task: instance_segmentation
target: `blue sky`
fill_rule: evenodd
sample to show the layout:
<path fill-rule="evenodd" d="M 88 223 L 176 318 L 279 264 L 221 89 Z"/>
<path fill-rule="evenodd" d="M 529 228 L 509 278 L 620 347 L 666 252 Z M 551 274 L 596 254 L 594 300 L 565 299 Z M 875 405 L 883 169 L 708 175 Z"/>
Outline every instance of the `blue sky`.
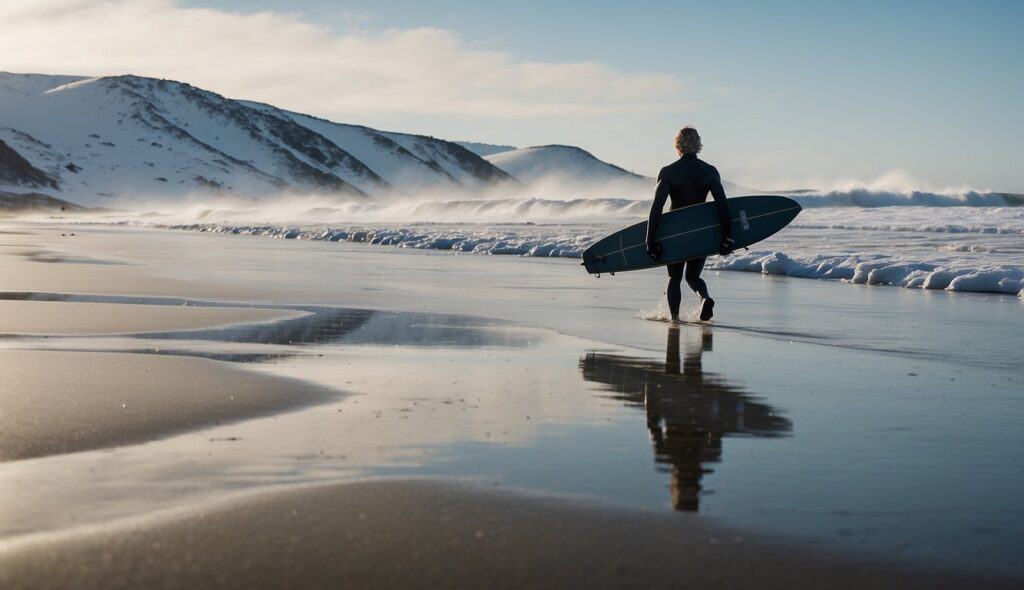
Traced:
<path fill-rule="evenodd" d="M 754 187 L 825 186 L 845 179 L 869 182 L 888 174 L 886 183 L 936 188 L 954 186 L 1024 192 L 1024 70 L 1019 63 L 1024 55 L 1024 2 L 687 2 L 547 2 L 524 0 L 500 4 L 454 0 L 294 1 L 140 0 L 146 2 L 246 15 L 261 11 L 315 27 L 326 49 L 294 43 L 285 49 L 297 70 L 326 51 L 349 52 L 349 45 L 334 42 L 362 35 L 374 41 L 360 46 L 371 63 L 373 54 L 421 45 L 386 34 L 430 28 L 449 36 L 426 41 L 435 57 L 418 71 L 395 73 L 396 78 L 425 75 L 451 52 L 454 73 L 439 71 L 452 81 L 447 93 L 424 82 L 405 87 L 399 78 L 386 94 L 362 104 L 351 95 L 374 92 L 351 64 L 333 62 L 301 77 L 259 73 L 268 58 L 246 61 L 244 43 L 232 49 L 239 58 L 229 76 L 217 76 L 201 69 L 203 56 L 164 67 L 165 59 L 113 62 L 96 71 L 130 68 L 187 80 L 231 96 L 265 100 L 337 119 L 452 138 L 524 145 L 566 143 L 579 145 L 612 162 L 648 175 L 672 158 L 671 135 L 684 122 L 697 125 L 705 139 L 705 156 L 733 180 Z M 463 103 L 480 71 L 472 66 L 484 54 L 500 56 L 494 79 Z M 540 84 L 530 64 L 570 64 L 550 74 L 565 84 Z M 69 68 L 70 60 L 54 55 L 52 62 L 32 61 L 36 69 Z M 324 88 L 322 79 L 334 72 L 352 85 Z M 600 70 L 579 72 L 571 64 L 596 63 Z M 579 80 L 579 109 L 572 109 L 574 80 Z M 381 61 L 381 73 L 396 69 L 395 58 Z M 404 104 L 398 94 L 419 95 L 420 102 Z M 75 48 L 76 54 L 89 54 L 88 46 Z"/>

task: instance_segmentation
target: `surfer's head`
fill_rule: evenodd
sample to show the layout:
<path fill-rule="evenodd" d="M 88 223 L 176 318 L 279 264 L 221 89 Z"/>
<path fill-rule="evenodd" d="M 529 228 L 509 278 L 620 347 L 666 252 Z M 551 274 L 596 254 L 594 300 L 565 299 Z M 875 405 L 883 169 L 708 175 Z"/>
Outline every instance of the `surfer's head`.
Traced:
<path fill-rule="evenodd" d="M 689 154 L 696 154 L 700 152 L 702 148 L 702 144 L 700 136 L 696 128 L 689 126 L 684 126 L 677 134 L 675 138 L 675 146 L 679 155 L 682 156 Z"/>

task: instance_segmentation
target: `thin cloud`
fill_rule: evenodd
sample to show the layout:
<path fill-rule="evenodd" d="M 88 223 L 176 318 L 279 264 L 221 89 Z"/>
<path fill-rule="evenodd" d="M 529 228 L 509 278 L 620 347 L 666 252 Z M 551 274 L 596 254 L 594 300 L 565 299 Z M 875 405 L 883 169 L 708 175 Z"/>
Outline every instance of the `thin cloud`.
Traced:
<path fill-rule="evenodd" d="M 237 98 L 258 100 L 307 112 L 335 114 L 409 113 L 416 114 L 467 114 L 502 117 L 596 116 L 622 113 L 677 111 L 691 106 L 678 79 L 664 74 L 624 72 L 596 62 L 541 63 L 521 60 L 508 53 L 468 49 L 453 31 L 430 28 L 392 29 L 376 32 L 359 31 L 338 33 L 295 14 L 264 12 L 243 14 L 205 8 L 185 7 L 172 0 L 0 0 L 0 21 L 5 25 L 0 40 L 0 68 L 23 72 L 100 75 L 129 73 L 181 80 Z"/>

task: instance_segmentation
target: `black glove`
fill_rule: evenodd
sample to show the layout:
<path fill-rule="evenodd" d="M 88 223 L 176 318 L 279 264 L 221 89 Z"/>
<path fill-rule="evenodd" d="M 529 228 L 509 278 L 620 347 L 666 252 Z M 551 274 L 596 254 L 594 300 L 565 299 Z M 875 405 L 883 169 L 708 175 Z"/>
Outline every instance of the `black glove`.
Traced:
<path fill-rule="evenodd" d="M 648 241 L 646 244 L 646 251 L 650 257 L 656 261 L 660 260 L 662 252 L 662 248 L 657 242 L 653 241 Z"/>
<path fill-rule="evenodd" d="M 721 243 L 719 250 L 719 255 L 726 256 L 732 253 L 736 248 L 736 244 L 735 240 L 731 237 L 724 237 Z"/>

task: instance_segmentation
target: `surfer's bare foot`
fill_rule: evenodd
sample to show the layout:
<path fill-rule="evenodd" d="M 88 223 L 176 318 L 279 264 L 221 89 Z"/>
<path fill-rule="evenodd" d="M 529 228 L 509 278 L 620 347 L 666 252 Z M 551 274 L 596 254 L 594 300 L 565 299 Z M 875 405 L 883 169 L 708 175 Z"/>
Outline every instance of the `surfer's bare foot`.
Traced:
<path fill-rule="evenodd" d="M 713 316 L 713 308 L 715 303 L 712 298 L 708 297 L 708 298 L 703 299 L 700 313 L 700 320 L 705 321 L 710 320 Z"/>
<path fill-rule="evenodd" d="M 670 320 L 670 324 L 678 324 L 682 323 L 682 322 L 678 316 L 673 316 Z"/>

